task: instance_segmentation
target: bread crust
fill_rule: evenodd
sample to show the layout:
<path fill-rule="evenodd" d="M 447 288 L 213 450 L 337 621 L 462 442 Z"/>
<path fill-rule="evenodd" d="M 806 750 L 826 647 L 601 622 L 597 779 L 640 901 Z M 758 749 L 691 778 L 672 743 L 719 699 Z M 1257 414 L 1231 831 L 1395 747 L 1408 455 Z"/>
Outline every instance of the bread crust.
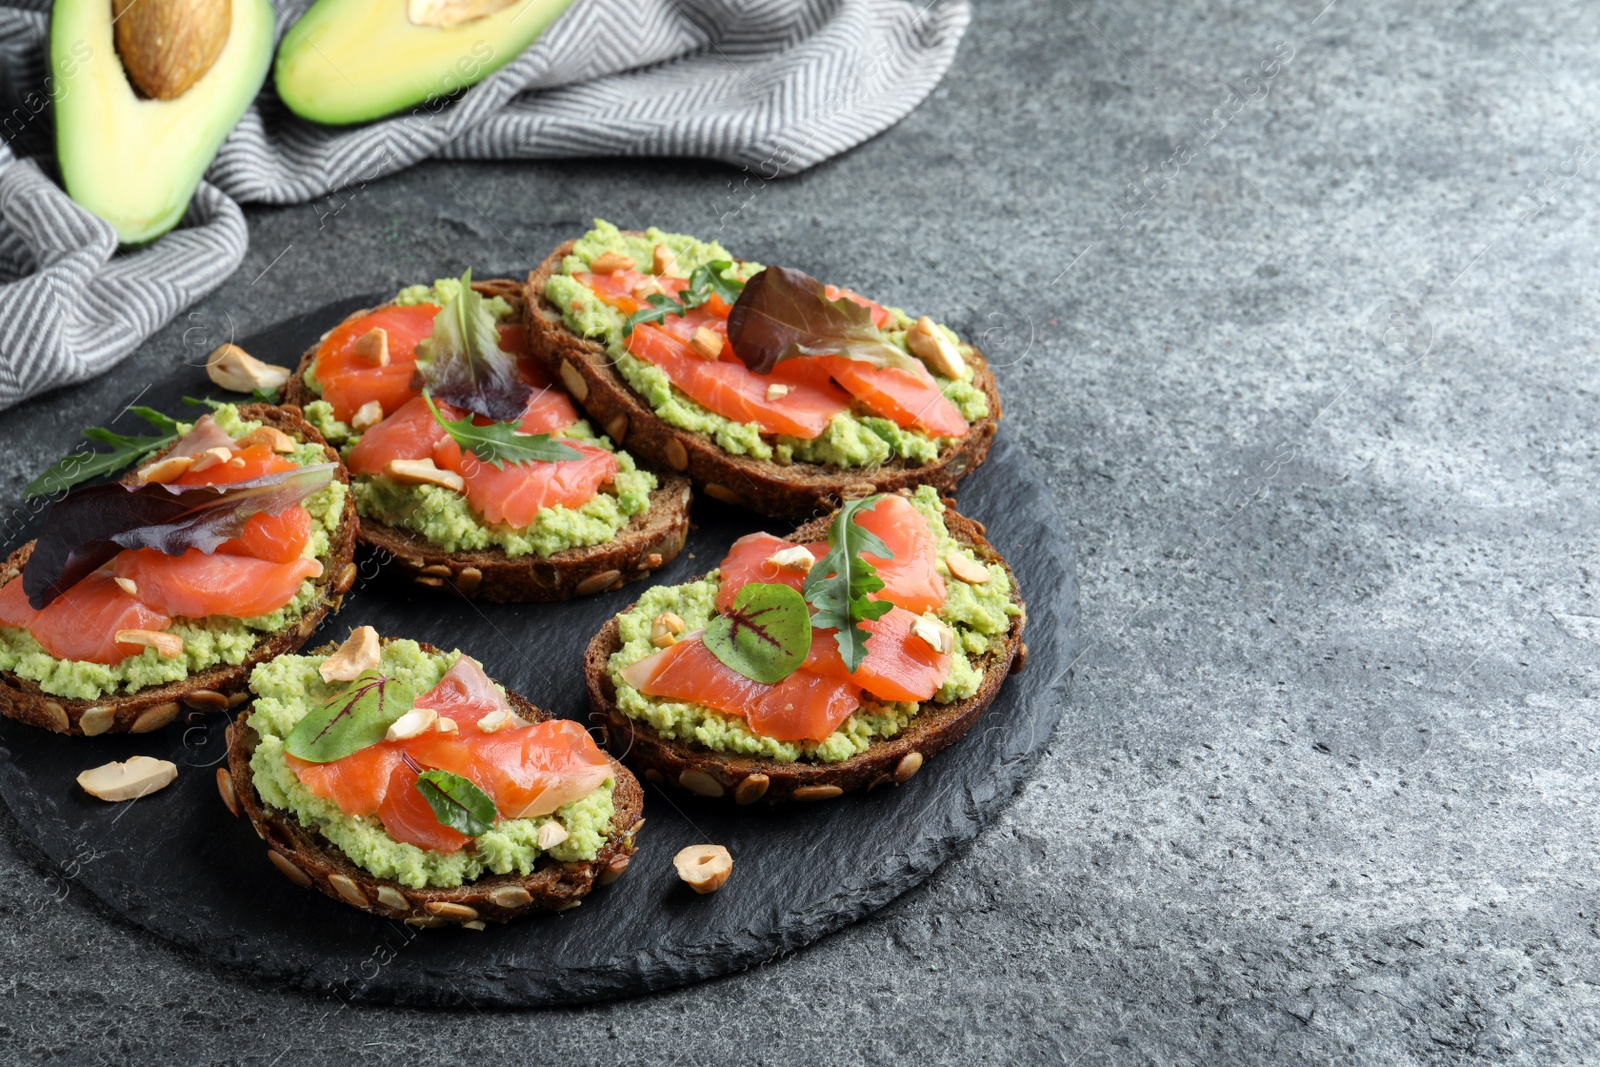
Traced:
<path fill-rule="evenodd" d="M 650 505 L 604 544 L 567 549 L 547 557 L 527 556 L 512 558 L 499 548 L 451 552 L 436 545 L 417 532 L 371 518 L 362 519 L 359 542 L 379 554 L 389 575 L 429 588 L 450 591 L 465 597 L 505 603 L 548 602 L 614 589 L 627 582 L 641 579 L 673 560 L 682 549 L 689 530 L 690 482 L 685 476 L 657 473 L 658 487 L 650 496 Z M 473 282 L 473 289 L 487 298 L 506 298 L 520 319 L 524 312 L 521 288 L 514 280 L 491 279 Z M 300 405 L 319 398 L 305 384 L 305 375 L 314 363 L 319 342 L 304 353 L 283 394 Z M 388 304 L 353 312 L 345 321 L 370 314 Z"/>
<path fill-rule="evenodd" d="M 788 465 L 727 453 L 709 437 L 665 424 L 614 368 L 603 346 L 567 330 L 560 309 L 543 296 L 545 284 L 576 244 L 570 240 L 556 249 L 527 279 L 524 294 L 531 349 L 557 374 L 580 405 L 618 444 L 657 469 L 687 472 L 695 488 L 714 498 L 776 517 L 803 518 L 835 509 L 848 498 L 928 484 L 947 494 L 986 458 L 1003 411 L 994 375 L 985 357 L 973 347 L 968 363 L 974 367 L 974 383 L 986 394 L 991 414 L 973 423 L 965 437 L 952 441 L 932 463 L 915 466 L 900 458 L 872 468 L 838 468 L 798 462 Z"/>
<path fill-rule="evenodd" d="M 1024 613 L 1016 617 L 1002 645 L 988 651 L 974 663 L 982 668 L 983 680 L 972 697 L 950 704 L 927 703 L 906 729 L 894 737 L 873 742 L 865 752 L 836 763 L 782 762 L 768 758 L 731 755 L 663 736 L 646 723 L 630 718 L 616 705 L 616 690 L 607 667 L 610 658 L 622 645 L 617 620 L 614 616 L 591 641 L 583 661 L 593 720 L 605 728 L 610 749 L 651 782 L 675 784 L 705 796 L 732 798 L 740 804 L 822 800 L 889 782 L 902 783 L 918 772 L 929 757 L 963 737 L 988 707 L 1009 673 L 1020 670 L 1026 657 Z M 947 498 L 944 520 L 953 538 L 967 546 L 987 565 L 1003 567 L 1012 579 L 1012 603 L 1024 607 L 1014 573 L 986 539 L 982 525 L 955 512 Z M 823 516 L 797 530 L 786 539 L 797 544 L 824 539 L 832 516 Z"/>
<path fill-rule="evenodd" d="M 107 694 L 92 700 L 61 697 L 46 693 L 35 683 L 8 671 L 0 671 L 0 714 L 59 733 L 86 737 L 106 733 L 145 733 L 160 729 L 175 719 L 183 708 L 196 712 L 219 711 L 242 703 L 246 696 L 246 683 L 253 666 L 278 655 L 299 650 L 329 611 L 336 611 L 357 576 L 352 560 L 358 523 L 352 498 L 347 494 L 344 512 L 324 563 L 323 575 L 314 580 L 319 595 L 292 629 L 263 636 L 239 665 L 219 664 L 184 679 L 123 694 Z M 335 478 L 348 485 L 348 477 L 338 455 L 302 417 L 298 408 L 250 404 L 239 406 L 240 417 L 276 428 L 304 442 L 322 445 L 330 462 L 336 463 Z M 14 552 L 0 567 L 0 585 L 17 576 L 34 549 L 32 540 Z M 137 474 L 131 471 L 123 480 L 129 483 Z"/>
<path fill-rule="evenodd" d="M 255 788 L 250 760 L 259 741 L 246 709 L 228 729 L 228 768 L 218 778 L 223 800 L 234 814 L 246 817 L 266 844 L 270 862 L 295 883 L 362 910 L 417 926 L 432 927 L 484 921 L 504 922 L 526 912 L 560 910 L 578 905 L 594 886 L 609 884 L 626 871 L 635 847 L 635 837 L 643 822 L 643 791 L 635 776 L 612 758 L 614 812 L 607 839 L 591 862 L 560 862 L 543 856 L 530 875 L 487 875 L 463 886 L 412 888 L 376 876 L 356 865 L 330 841 L 300 824 L 293 814 L 266 805 Z M 508 691 L 508 699 L 522 717 L 537 721 L 552 717 L 516 693 Z"/>

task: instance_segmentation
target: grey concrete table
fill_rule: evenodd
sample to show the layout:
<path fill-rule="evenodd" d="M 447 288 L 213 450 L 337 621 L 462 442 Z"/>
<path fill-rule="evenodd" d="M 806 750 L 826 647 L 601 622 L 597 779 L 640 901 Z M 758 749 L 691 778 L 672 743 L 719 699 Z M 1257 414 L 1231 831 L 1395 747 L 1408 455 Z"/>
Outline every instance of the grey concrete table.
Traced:
<path fill-rule="evenodd" d="M 371 186 L 345 204 L 251 212 L 252 252 L 236 277 L 103 382 L 44 400 L 51 432 L 0 449 L 0 495 L 13 499 L 29 474 L 154 375 L 295 309 L 461 269 L 522 268 L 594 216 L 713 234 L 759 259 L 800 264 L 978 334 L 1005 366 L 1006 431 L 1042 464 L 1079 548 L 1086 641 L 1066 717 L 1033 783 L 969 852 L 880 916 L 758 971 L 644 1000 L 521 1016 L 345 1010 L 215 973 L 97 912 L 80 891 L 47 898 L 30 856 L 0 844 L 0 1060 L 7 1062 L 357 1063 L 538 1062 L 1557 1063 L 1600 1057 L 1596 1028 L 1600 582 L 1596 433 L 1600 19 L 1578 0 L 1387 5 L 1368 0 L 1172 3 L 985 3 L 944 87 L 896 130 L 816 172 L 776 183 L 702 164 L 438 165 Z"/>

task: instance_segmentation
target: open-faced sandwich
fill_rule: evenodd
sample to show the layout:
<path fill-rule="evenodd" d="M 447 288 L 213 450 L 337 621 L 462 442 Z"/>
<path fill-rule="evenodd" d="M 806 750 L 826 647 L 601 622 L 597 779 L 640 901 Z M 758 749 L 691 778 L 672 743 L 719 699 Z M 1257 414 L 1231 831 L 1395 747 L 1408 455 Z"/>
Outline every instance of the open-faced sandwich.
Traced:
<path fill-rule="evenodd" d="M 307 352 L 284 392 L 344 455 L 361 519 L 361 542 L 391 558 L 393 567 L 420 584 L 496 601 L 548 601 L 593 593 L 642 577 L 677 556 L 688 530 L 689 484 L 682 476 L 657 477 L 592 429 L 540 364 L 528 356 L 520 288 L 510 281 L 471 282 L 467 277 L 408 288 L 382 307 L 350 315 Z"/>
<path fill-rule="evenodd" d="M 731 796 L 741 803 L 823 799 L 915 774 L 927 758 L 966 733 L 1022 658 L 1023 605 L 1012 573 L 975 523 L 946 506 L 931 487 L 851 501 L 834 514 L 815 520 L 784 539 L 760 532 L 737 540 L 717 570 L 684 585 L 654 587 L 602 629 L 589 646 L 584 665 L 592 708 L 615 751 L 652 781 L 671 782 L 708 797 Z"/>
<path fill-rule="evenodd" d="M 1002 411 L 993 376 L 983 356 L 945 327 L 822 283 L 800 271 L 735 260 L 720 245 L 660 231 L 624 232 L 599 220 L 588 234 L 557 249 L 529 278 L 526 293 L 532 347 L 610 437 L 659 468 L 688 472 L 696 487 L 713 497 L 775 516 L 803 517 L 838 506 L 847 497 L 926 484 L 948 492 L 985 458 Z"/>
<path fill-rule="evenodd" d="M 256 668 L 249 681 L 255 700 L 229 728 L 228 767 L 218 771 L 218 786 L 230 811 L 247 816 L 268 847 L 270 861 L 290 880 L 367 911 L 422 926 L 506 920 L 523 912 L 573 907 L 597 884 L 608 884 L 626 871 L 642 819 L 642 792 L 636 778 L 601 751 L 581 724 L 549 716 L 488 678 L 473 658 L 404 639 L 381 640 L 372 627 L 360 627 L 336 650 L 279 657 Z"/>
<path fill-rule="evenodd" d="M 221 405 L 189 426 L 150 412 L 176 439 L 119 482 L 73 490 L 53 503 L 38 539 L 16 550 L 0 568 L 0 713 L 62 733 L 148 732 L 170 723 L 182 706 L 215 711 L 242 700 L 251 667 L 277 654 L 297 650 L 352 584 L 356 518 L 339 458 L 294 411 L 266 405 Z M 86 463 L 111 454 L 79 454 Z"/>

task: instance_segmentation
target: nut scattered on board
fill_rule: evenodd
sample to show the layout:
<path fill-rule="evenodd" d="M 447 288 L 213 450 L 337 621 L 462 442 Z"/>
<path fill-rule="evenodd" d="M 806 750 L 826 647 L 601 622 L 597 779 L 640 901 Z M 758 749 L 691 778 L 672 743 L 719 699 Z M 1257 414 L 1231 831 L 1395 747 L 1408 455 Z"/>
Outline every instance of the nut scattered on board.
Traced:
<path fill-rule="evenodd" d="M 115 631 L 114 640 L 118 643 L 127 643 L 155 649 L 162 658 L 173 659 L 183 654 L 184 644 L 182 637 L 176 634 L 142 629 L 126 629 Z"/>
<path fill-rule="evenodd" d="M 381 404 L 376 400 L 368 400 L 361 405 L 352 416 L 350 424 L 352 429 L 359 433 L 364 433 L 382 421 L 384 416 Z"/>
<path fill-rule="evenodd" d="M 594 258 L 590 263 L 590 269 L 593 273 L 602 274 L 607 274 L 625 270 L 631 270 L 635 268 L 635 262 L 631 256 L 621 253 L 608 251 Z"/>
<path fill-rule="evenodd" d="M 539 849 L 547 851 L 559 845 L 568 839 L 569 833 L 559 821 L 553 819 L 540 826 L 537 841 Z"/>
<path fill-rule="evenodd" d="M 907 331 L 906 342 L 912 353 L 922 360 L 934 373 L 946 378 L 959 379 L 965 376 L 965 362 L 956 347 L 928 316 L 923 316 Z"/>
<path fill-rule="evenodd" d="M 945 557 L 946 565 L 952 576 L 963 582 L 976 585 L 988 582 L 991 576 L 987 567 L 952 550 Z"/>
<path fill-rule="evenodd" d="M 273 453 L 292 453 L 297 446 L 296 440 L 286 433 L 274 427 L 262 425 L 238 438 L 237 442 L 242 448 L 265 444 Z"/>
<path fill-rule="evenodd" d="M 374 327 L 359 337 L 351 346 L 351 354 L 373 366 L 382 367 L 389 365 L 390 357 L 387 331 L 381 327 Z"/>
<path fill-rule="evenodd" d="M 663 612 L 652 620 L 650 641 L 655 648 L 665 648 L 675 643 L 685 629 L 685 624 L 681 617 L 672 612 Z"/>
<path fill-rule="evenodd" d="M 766 561 L 781 570 L 799 573 L 809 573 L 815 563 L 815 558 L 809 549 L 802 546 L 794 546 L 777 551 Z"/>
<path fill-rule="evenodd" d="M 396 459 L 388 462 L 384 468 L 384 475 L 396 482 L 415 485 L 428 484 L 439 486 L 461 492 L 465 490 L 465 481 L 459 473 L 439 469 L 431 459 L 410 460 Z"/>
<path fill-rule="evenodd" d="M 380 640 L 377 631 L 371 625 L 363 625 L 353 629 L 344 643 L 320 665 L 319 671 L 324 681 L 351 681 L 365 671 L 373 669 L 378 665 L 380 654 Z"/>
<path fill-rule="evenodd" d="M 390 725 L 385 736 L 386 740 L 393 742 L 406 740 L 419 736 L 432 728 L 437 718 L 437 710 L 430 708 L 413 708 L 402 715 Z"/>
<path fill-rule="evenodd" d="M 691 338 L 690 346 L 696 355 L 705 360 L 714 361 L 720 359 L 724 343 L 722 335 L 704 326 L 696 328 Z"/>
<path fill-rule="evenodd" d="M 137 473 L 138 482 L 147 483 L 165 483 L 180 476 L 191 468 L 194 462 L 194 456 L 168 456 L 139 469 Z"/>
<path fill-rule="evenodd" d="M 137 755 L 124 762 L 112 762 L 83 772 L 77 776 L 77 783 L 87 793 L 105 801 L 117 802 L 140 798 L 156 792 L 170 784 L 177 777 L 177 767 L 173 762 Z"/>
<path fill-rule="evenodd" d="M 679 851 L 674 858 L 673 862 L 680 879 L 686 883 L 698 894 L 709 894 L 721 888 L 730 876 L 733 863 L 731 855 L 724 846 L 707 844 L 690 846 Z"/>
<path fill-rule="evenodd" d="M 292 374 L 288 368 L 263 363 L 232 343 L 226 343 L 217 347 L 208 358 L 206 369 L 209 379 L 219 387 L 230 391 L 248 394 L 257 391 L 271 392 L 281 388 Z"/>

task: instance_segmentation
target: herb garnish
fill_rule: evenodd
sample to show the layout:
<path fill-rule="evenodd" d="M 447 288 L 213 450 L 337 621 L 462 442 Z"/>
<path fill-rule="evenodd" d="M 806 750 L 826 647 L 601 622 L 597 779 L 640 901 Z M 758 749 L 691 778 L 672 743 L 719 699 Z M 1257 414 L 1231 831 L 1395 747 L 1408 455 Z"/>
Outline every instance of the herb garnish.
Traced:
<path fill-rule="evenodd" d="M 491 829 L 497 816 L 497 810 L 493 799 L 468 778 L 444 770 L 433 769 L 419 772 L 415 787 L 427 801 L 439 823 L 470 837 L 477 837 Z M 419 766 L 408 756 L 406 761 L 415 770 Z"/>
<path fill-rule="evenodd" d="M 345 691 L 335 695 L 311 711 L 291 730 L 284 743 L 284 750 L 297 758 L 316 763 L 328 763 L 382 741 L 389 727 L 413 706 L 414 695 L 409 685 L 369 669 L 357 677 Z"/>
<path fill-rule="evenodd" d="M 791 674 L 804 663 L 812 644 L 812 620 L 804 596 L 788 585 L 750 582 L 740 590 L 729 610 L 711 621 L 704 632 L 703 641 L 706 647 L 719 661 L 745 677 L 764 684 L 775 684 Z"/>
<path fill-rule="evenodd" d="M 740 280 L 725 278 L 723 272 L 732 269 L 733 263 L 727 260 L 717 260 L 697 267 L 691 272 L 688 286 L 676 297 L 662 293 L 653 294 L 645 299 L 649 306 L 632 314 L 624 323 L 624 335 L 630 334 L 637 325 L 664 321 L 668 315 L 681 316 L 707 302 L 714 293 L 731 306 L 739 299 L 746 283 Z"/>
<path fill-rule="evenodd" d="M 737 357 L 753 372 L 766 375 L 782 360 L 800 357 L 836 355 L 881 367 L 915 369 L 922 364 L 893 344 L 873 324 L 870 310 L 844 296 L 829 301 L 823 283 L 803 272 L 788 268 L 770 267 L 751 277 L 731 310 L 728 322 L 728 336 Z"/>
<path fill-rule="evenodd" d="M 180 424 L 169 416 L 145 406 L 135 406 L 127 409 L 159 431 L 156 435 L 128 436 L 98 426 L 85 429 L 82 435 L 90 441 L 113 446 L 110 452 L 72 452 L 60 458 L 25 487 L 23 494 L 28 499 L 60 493 L 101 476 L 111 474 L 142 462 L 182 437 Z"/>
<path fill-rule="evenodd" d="M 550 433 L 531 435 L 520 432 L 518 422 L 493 422 L 487 425 L 475 425 L 471 413 L 458 420 L 447 419 L 435 404 L 429 392 L 424 389 L 422 396 L 435 421 L 465 450 L 497 469 L 504 469 L 505 463 L 558 462 L 583 458 L 583 453 L 570 445 L 552 439 Z"/>
<path fill-rule="evenodd" d="M 854 672 L 866 657 L 866 642 L 870 634 L 859 623 L 878 619 L 891 610 L 891 602 L 868 599 L 870 595 L 884 588 L 885 584 L 863 554 L 868 553 L 882 560 L 893 559 L 893 553 L 879 537 L 856 521 L 857 515 L 874 507 L 879 496 L 844 503 L 828 532 L 829 552 L 809 570 L 803 585 L 804 597 L 816 611 L 811 621 L 818 629 L 833 629 L 840 654 L 848 670 Z"/>
<path fill-rule="evenodd" d="M 499 327 L 480 294 L 472 289 L 470 268 L 462 275 L 460 291 L 446 301 L 433 320 L 432 335 L 416 345 L 416 377 L 437 399 L 499 422 L 519 420 L 526 410 L 533 389 L 518 371 L 516 358 L 499 348 Z"/>

